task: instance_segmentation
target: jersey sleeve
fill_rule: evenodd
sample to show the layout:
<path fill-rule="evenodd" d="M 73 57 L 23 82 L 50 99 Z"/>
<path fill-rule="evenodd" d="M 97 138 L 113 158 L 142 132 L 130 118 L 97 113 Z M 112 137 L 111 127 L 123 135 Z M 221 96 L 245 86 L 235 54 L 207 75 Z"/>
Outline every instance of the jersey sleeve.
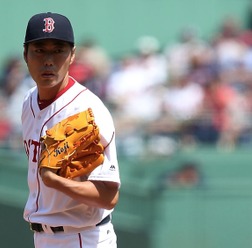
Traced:
<path fill-rule="evenodd" d="M 117 182 L 119 185 L 120 183 L 119 172 L 119 168 L 117 155 L 115 135 L 115 130 L 113 120 L 111 114 L 105 106 L 100 106 L 100 108 L 94 108 L 94 112 L 96 123 L 100 130 L 101 142 L 105 149 L 104 152 L 104 161 L 102 165 L 97 167 L 90 175 L 88 179 L 91 180 L 97 180 Z"/>

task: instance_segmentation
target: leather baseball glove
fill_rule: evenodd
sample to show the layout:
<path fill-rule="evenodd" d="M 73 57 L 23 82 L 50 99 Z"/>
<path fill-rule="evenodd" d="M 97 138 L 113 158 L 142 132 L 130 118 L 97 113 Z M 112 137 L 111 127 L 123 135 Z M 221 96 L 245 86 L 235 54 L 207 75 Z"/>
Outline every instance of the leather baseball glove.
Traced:
<path fill-rule="evenodd" d="M 99 127 L 95 124 L 93 112 L 91 108 L 76 114 L 65 119 L 58 123 L 50 129 L 47 130 L 45 136 L 41 137 L 41 151 L 39 163 L 39 169 L 45 167 L 57 170 L 57 174 L 63 177 L 71 179 L 80 176 L 89 174 L 92 171 L 98 166 L 102 164 L 104 160 L 104 156 L 103 154 L 104 148 L 100 142 Z"/>

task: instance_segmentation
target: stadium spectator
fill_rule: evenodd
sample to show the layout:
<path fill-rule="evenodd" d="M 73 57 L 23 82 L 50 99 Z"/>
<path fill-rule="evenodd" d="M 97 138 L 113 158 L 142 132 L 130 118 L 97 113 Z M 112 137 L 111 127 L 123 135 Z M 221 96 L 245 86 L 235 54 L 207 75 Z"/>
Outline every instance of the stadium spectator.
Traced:
<path fill-rule="evenodd" d="M 251 29 L 242 29 L 238 21 L 233 17 L 228 17 L 223 20 L 215 33 L 206 41 L 201 38 L 196 27 L 186 27 L 180 30 L 178 39 L 174 44 L 168 45 L 162 49 L 159 40 L 153 36 L 140 35 L 135 44 L 135 50 L 117 60 L 110 58 L 106 50 L 90 39 L 82 42 L 77 47 L 75 62 L 70 66 L 70 74 L 80 82 L 92 90 L 104 100 L 113 114 L 118 137 L 119 146 L 125 142 L 125 147 L 135 147 L 129 151 L 129 154 L 139 154 L 146 149 L 148 153 L 169 154 L 176 150 L 179 142 L 186 145 L 207 144 L 233 148 L 239 145 L 250 145 L 252 141 L 252 41 Z M 20 103 L 26 89 L 31 87 L 35 84 L 30 78 L 26 78 L 27 72 L 20 59 L 14 56 L 7 59 L 1 74 L 0 89 L 1 104 L 0 139 L 9 143 L 11 137 L 18 137 L 20 125 Z M 160 141 L 164 149 L 158 149 Z"/>

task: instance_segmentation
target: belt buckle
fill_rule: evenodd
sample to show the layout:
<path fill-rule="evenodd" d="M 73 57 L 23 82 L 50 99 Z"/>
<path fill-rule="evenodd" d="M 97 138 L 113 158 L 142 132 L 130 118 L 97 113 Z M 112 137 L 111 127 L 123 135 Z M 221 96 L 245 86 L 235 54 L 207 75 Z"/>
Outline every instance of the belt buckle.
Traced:
<path fill-rule="evenodd" d="M 52 228 L 52 227 L 42 224 L 43 233 L 44 232 L 50 234 L 54 234 L 55 233 Z"/>

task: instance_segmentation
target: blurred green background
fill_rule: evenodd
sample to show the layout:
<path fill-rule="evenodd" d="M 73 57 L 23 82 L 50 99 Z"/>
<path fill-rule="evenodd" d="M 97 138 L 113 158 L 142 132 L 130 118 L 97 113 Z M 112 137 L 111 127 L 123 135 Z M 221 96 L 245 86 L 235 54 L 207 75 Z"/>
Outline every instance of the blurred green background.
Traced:
<path fill-rule="evenodd" d="M 130 0 L 126 1 L 120 0 L 77 0 L 70 2 L 67 0 L 55 0 L 51 1 L 27 0 L 20 1 L 8 0 L 1 0 L 0 17 L 1 42 L 0 57 L 1 62 L 8 56 L 18 53 L 22 54 L 22 47 L 26 25 L 30 17 L 34 14 L 42 12 L 58 12 L 68 16 L 72 23 L 74 28 L 77 43 L 87 38 L 93 38 L 113 56 L 121 56 L 122 53 L 127 53 L 135 48 L 135 42 L 140 36 L 147 35 L 155 36 L 164 46 L 178 38 L 180 30 L 186 26 L 196 26 L 201 36 L 207 38 L 215 31 L 222 20 L 228 16 L 235 16 L 245 26 L 250 10 L 250 0 L 189 0 L 185 1 L 179 0 Z"/>
<path fill-rule="evenodd" d="M 122 181 L 121 194 L 119 203 L 115 210 L 113 219 L 118 236 L 118 248 L 165 248 L 169 247 L 180 248 L 252 248 L 252 162 L 251 149 L 247 147 L 233 150 L 219 149 L 215 146 L 198 146 L 190 149 L 178 150 L 171 154 L 156 156 L 141 156 L 136 154 L 132 156 L 118 155 Z M 142 35 L 152 35 L 158 38 L 163 47 L 176 40 L 182 28 L 188 26 L 196 26 L 201 37 L 207 39 L 219 28 L 219 24 L 228 16 L 235 16 L 245 28 L 248 24 L 248 20 L 251 9 L 251 2 L 247 0 L 142 0 L 79 0 L 71 1 L 61 0 L 47 1 L 32 0 L 15 1 L 11 0 L 7 1 L 1 0 L 0 17 L 1 42 L 0 57 L 0 64 L 13 55 L 22 55 L 22 45 L 27 21 L 33 14 L 46 11 L 57 12 L 64 14 L 71 20 L 75 31 L 77 44 L 88 38 L 94 38 L 111 56 L 116 58 L 136 49 L 136 40 Z M 27 195 L 26 175 L 27 171 L 27 161 L 25 153 L 21 150 L 1 148 L 0 153 L 0 212 L 1 222 L 0 227 L 1 237 L 0 246 L 11 248 L 18 247 L 33 248 L 32 234 L 22 217 L 23 209 Z"/>
<path fill-rule="evenodd" d="M 220 151 L 209 147 L 195 150 L 180 152 L 169 158 L 131 158 L 119 157 L 122 181 L 121 196 L 113 216 L 113 220 L 118 237 L 118 248 L 164 248 L 169 247 L 186 248 L 221 248 L 225 247 L 234 248 L 250 248 L 252 243 L 252 180 L 251 151 L 245 150 L 238 150 L 232 153 Z M 0 164 L 0 187 L 1 247 L 21 247 L 32 248 L 32 234 L 27 223 L 23 222 L 22 215 L 23 207 L 25 203 L 27 194 L 26 177 L 26 158 L 24 154 L 19 152 L 12 153 L 5 150 L 0 150 L 1 159 Z M 195 182 L 189 181 L 173 181 L 170 175 L 175 175 L 184 166 L 190 164 L 196 165 L 198 178 Z"/>

